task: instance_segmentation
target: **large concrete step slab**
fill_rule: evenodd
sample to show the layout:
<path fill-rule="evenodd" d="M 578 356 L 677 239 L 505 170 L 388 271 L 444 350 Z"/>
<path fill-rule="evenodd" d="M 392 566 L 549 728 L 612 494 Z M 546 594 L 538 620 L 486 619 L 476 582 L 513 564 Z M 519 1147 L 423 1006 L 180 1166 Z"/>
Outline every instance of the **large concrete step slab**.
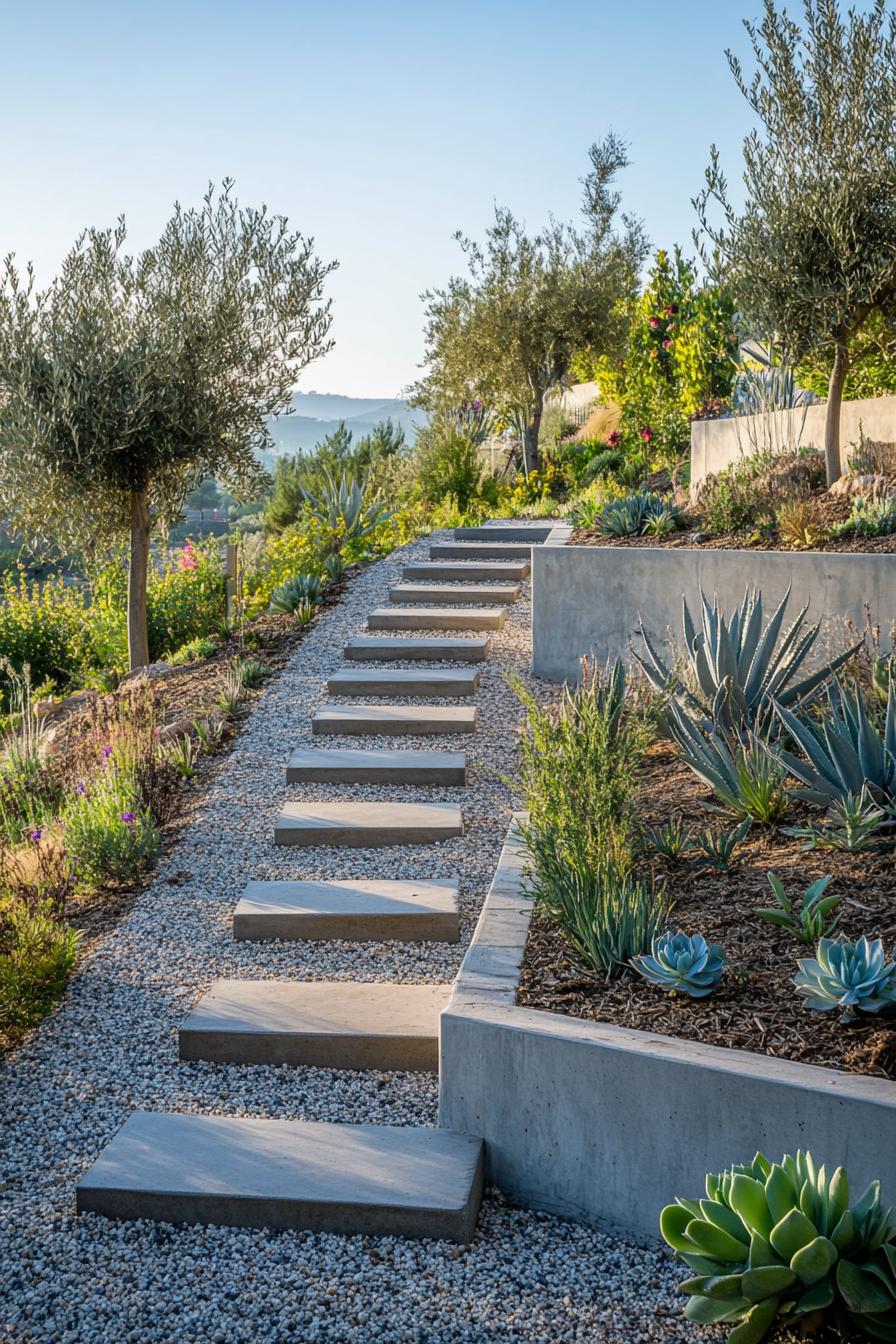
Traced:
<path fill-rule="evenodd" d="M 233 936 L 236 941 L 295 940 L 319 941 L 323 940 L 433 942 L 455 943 L 459 941 L 458 878 L 416 881 L 347 879 L 343 881 L 253 881 L 246 885 L 233 914 Z"/>
<path fill-rule="evenodd" d="M 130 1117 L 76 1187 L 77 1211 L 117 1218 L 374 1235 L 445 1238 L 464 1243 L 471 1240 L 483 1192 L 483 1152 L 480 1140 L 432 1128 L 394 1127 L 207 1115 L 138 1113 Z"/>
<path fill-rule="evenodd" d="M 473 605 L 492 604 L 511 605 L 520 597 L 520 585 L 474 585 L 418 584 L 403 583 L 390 588 L 389 601 L 397 604 L 412 603 L 453 606 L 469 603 Z"/>
<path fill-rule="evenodd" d="M 437 736 L 471 733 L 476 730 L 477 712 L 475 706 L 413 706 L 365 705 L 361 704 L 318 709 L 311 717 L 312 732 L 316 735 Z"/>
<path fill-rule="evenodd" d="M 452 804 L 433 804 L 357 801 L 311 802 L 298 800 L 285 803 L 275 825 L 274 844 L 285 846 L 327 846 L 366 848 L 435 843 L 463 835 L 461 810 Z"/>
<path fill-rule="evenodd" d="M 367 662 L 415 661 L 476 663 L 484 661 L 488 654 L 489 642 L 488 637 L 452 638 L 442 636 L 431 638 L 421 638 L 360 636 L 351 640 L 344 648 L 343 655 L 346 659 Z"/>
<path fill-rule="evenodd" d="M 372 630 L 421 630 L 500 629 L 507 617 L 507 607 L 476 607 L 460 608 L 412 606 L 402 607 L 378 608 L 368 615 L 368 628 Z"/>
<path fill-rule="evenodd" d="M 519 583 L 527 576 L 531 567 L 527 560 L 513 561 L 462 561 L 454 563 L 446 562 L 430 562 L 405 566 L 402 571 L 402 578 L 407 581 L 476 582 L 496 582 Z"/>
<path fill-rule="evenodd" d="M 203 996 L 179 1029 L 179 1047 L 181 1060 L 306 1066 L 353 1070 L 437 1071 L 439 1018 L 450 997 L 451 985 L 253 980 L 217 980 Z"/>
<path fill-rule="evenodd" d="M 431 543 L 429 548 L 430 560 L 435 561 L 520 560 L 531 563 L 532 544 L 495 541 L 496 542 L 461 542 Z"/>
<path fill-rule="evenodd" d="M 496 542 L 515 543 L 524 543 L 530 545 L 539 545 L 545 542 L 553 529 L 554 523 L 537 523 L 539 524 L 493 525 L 461 527 L 453 529 L 453 538 L 455 542 L 478 542 L 492 544 Z"/>
<path fill-rule="evenodd" d="M 345 668 L 327 678 L 327 692 L 333 695 L 352 696 L 370 695 L 403 698 L 426 697 L 447 698 L 469 696 L 477 689 L 480 673 L 478 668 L 420 669 L 408 669 L 394 670 Z"/>
<path fill-rule="evenodd" d="M 462 787 L 466 784 L 466 757 L 464 753 L 418 750 L 334 749 L 312 749 L 300 748 L 292 754 L 286 768 L 286 783 L 308 782 L 327 783 L 396 784 Z"/>

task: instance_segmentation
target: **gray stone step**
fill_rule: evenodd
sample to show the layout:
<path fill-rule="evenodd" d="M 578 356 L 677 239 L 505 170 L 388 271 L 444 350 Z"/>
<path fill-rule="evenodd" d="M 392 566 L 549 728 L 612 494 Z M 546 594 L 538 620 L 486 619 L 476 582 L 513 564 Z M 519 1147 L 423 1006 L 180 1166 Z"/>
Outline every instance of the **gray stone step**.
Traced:
<path fill-rule="evenodd" d="M 452 735 L 476 731 L 477 711 L 474 706 L 436 706 L 342 705 L 316 710 L 311 719 L 312 732 L 316 735 L 322 734 L 348 736 L 368 735 L 381 736 L 407 736 Z"/>
<path fill-rule="evenodd" d="M 478 542 L 492 544 L 496 542 L 515 543 L 524 543 L 530 545 L 539 545 L 546 541 L 553 528 L 553 523 L 522 524 L 512 525 L 490 525 L 462 527 L 453 529 L 453 538 L 455 542 Z"/>
<path fill-rule="evenodd" d="M 472 1238 L 482 1194 L 484 1157 L 480 1140 L 432 1128 L 394 1127 L 211 1115 L 138 1113 L 131 1116 L 76 1187 L 77 1211 L 116 1218 L 359 1234 L 443 1238 L 466 1243 Z"/>
<path fill-rule="evenodd" d="M 380 670 L 347 668 L 339 671 L 327 680 L 327 692 L 332 695 L 353 696 L 369 695 L 401 698 L 430 697 L 444 698 L 470 696 L 477 689 L 480 673 L 478 668 Z"/>
<path fill-rule="evenodd" d="M 390 589 L 389 601 L 398 604 L 417 603 L 452 606 L 467 604 L 477 605 L 496 604 L 511 605 L 520 597 L 520 585 L 491 585 L 399 584 Z"/>
<path fill-rule="evenodd" d="M 309 782 L 336 783 L 434 785 L 448 787 L 463 787 L 466 783 L 466 755 L 461 753 L 432 750 L 383 750 L 359 748 L 339 749 L 325 749 L 299 748 L 292 754 L 286 768 L 286 783 Z"/>
<path fill-rule="evenodd" d="M 368 615 L 368 628 L 372 630 L 417 630 L 500 629 L 507 617 L 507 607 L 431 608 L 420 606 L 379 608 Z"/>
<path fill-rule="evenodd" d="M 532 545 L 524 543 L 499 542 L 453 542 L 431 543 L 429 549 L 431 561 L 449 561 L 520 560 L 531 564 Z"/>
<path fill-rule="evenodd" d="M 405 566 L 402 571 L 402 579 L 408 581 L 477 582 L 521 582 L 528 574 L 531 567 L 527 560 L 483 562 L 471 561 L 452 563 L 430 562 Z"/>
<path fill-rule="evenodd" d="M 438 1020 L 450 997 L 451 985 L 222 979 L 214 982 L 179 1029 L 180 1059 L 247 1064 L 281 1064 L 353 1070 L 438 1071 Z"/>
<path fill-rule="evenodd" d="M 275 825 L 275 845 L 315 846 L 313 845 L 365 848 L 434 843 L 463 835 L 461 810 L 452 804 L 430 804 L 360 801 L 310 802 L 298 800 L 285 803 Z"/>
<path fill-rule="evenodd" d="M 232 915 L 234 940 L 347 940 L 361 942 L 392 940 L 405 942 L 432 941 L 451 943 L 459 942 L 458 878 L 415 881 L 347 879 L 343 881 L 255 881 L 247 884 Z"/>
<path fill-rule="evenodd" d="M 416 638 L 360 636 L 350 641 L 343 650 L 343 655 L 346 659 L 368 662 L 412 661 L 453 662 L 480 662 L 485 660 L 489 647 L 488 637 L 452 638 L 444 636 L 432 638 Z"/>

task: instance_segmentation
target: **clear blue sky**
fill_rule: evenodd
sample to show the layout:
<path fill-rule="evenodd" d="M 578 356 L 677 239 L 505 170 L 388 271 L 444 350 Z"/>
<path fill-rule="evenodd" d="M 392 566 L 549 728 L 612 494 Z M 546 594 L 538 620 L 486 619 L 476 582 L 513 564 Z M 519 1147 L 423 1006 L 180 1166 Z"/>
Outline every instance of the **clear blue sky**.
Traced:
<path fill-rule="evenodd" d="M 393 397 L 413 378 L 421 353 L 421 290 L 442 283 L 459 264 L 454 229 L 481 235 L 496 202 L 509 206 L 535 228 L 550 211 L 567 219 L 577 212 L 589 144 L 611 127 L 630 141 L 633 164 L 621 178 L 625 206 L 644 218 L 655 245 L 690 244 L 692 209 L 712 140 L 719 142 L 730 177 L 736 179 L 747 114 L 722 55 L 727 44 L 748 54 L 741 18 L 756 16 L 761 0 L 574 0 L 554 5 L 523 0 L 358 3 L 354 0 L 161 0 L 157 3 L 34 0 L 4 7 L 0 113 L 0 249 L 35 261 L 41 281 L 48 280 L 79 230 L 126 214 L 134 248 L 153 240 L 175 201 L 197 202 L 208 180 L 233 175 L 241 199 L 270 206 L 316 238 L 320 253 L 342 263 L 331 283 L 336 349 L 302 377 L 303 389 Z"/>

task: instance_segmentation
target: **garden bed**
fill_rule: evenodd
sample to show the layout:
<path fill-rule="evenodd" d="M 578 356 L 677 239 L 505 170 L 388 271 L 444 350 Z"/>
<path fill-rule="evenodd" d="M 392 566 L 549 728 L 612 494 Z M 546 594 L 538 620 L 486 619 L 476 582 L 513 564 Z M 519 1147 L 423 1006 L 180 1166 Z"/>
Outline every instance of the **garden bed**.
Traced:
<path fill-rule="evenodd" d="M 519 993 L 519 1004 L 585 1019 L 859 1073 L 896 1079 L 896 1022 L 874 1016 L 847 1026 L 836 1013 L 816 1013 L 805 1007 L 792 982 L 798 956 L 812 956 L 814 951 L 756 915 L 756 907 L 775 904 L 765 874 L 777 872 L 789 893 L 800 893 L 816 878 L 831 873 L 829 893 L 842 896 L 839 933 L 853 940 L 865 933 L 882 937 L 889 950 L 896 941 L 896 879 L 892 854 L 804 851 L 802 841 L 755 824 L 743 845 L 739 866 L 722 871 L 681 862 L 657 864 L 656 872 L 676 902 L 670 922 L 689 933 L 696 932 L 724 947 L 728 969 L 715 993 L 703 1000 L 667 996 L 634 975 L 608 983 L 581 969 L 558 927 L 536 911 L 531 922 Z M 714 823 L 702 804 L 710 798 L 704 785 L 681 763 L 671 745 L 659 742 L 649 749 L 640 776 L 637 813 L 646 826 L 655 827 L 675 815 L 694 830 Z M 798 807 L 790 820 L 800 823 Z"/>

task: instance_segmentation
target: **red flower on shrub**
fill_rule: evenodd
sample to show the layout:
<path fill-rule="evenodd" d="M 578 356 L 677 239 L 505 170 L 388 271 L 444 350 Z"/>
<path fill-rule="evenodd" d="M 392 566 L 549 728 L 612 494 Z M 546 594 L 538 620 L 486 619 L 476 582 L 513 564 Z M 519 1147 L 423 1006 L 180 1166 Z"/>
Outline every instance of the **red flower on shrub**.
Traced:
<path fill-rule="evenodd" d="M 653 435 L 652 429 L 648 426 L 645 426 L 639 431 L 640 437 L 645 443 L 649 443 L 652 441 Z"/>
<path fill-rule="evenodd" d="M 618 447 L 622 442 L 623 437 L 622 432 L 618 429 L 611 431 L 607 437 L 607 443 L 609 447 L 614 448 Z"/>
<path fill-rule="evenodd" d="M 668 351 L 672 348 L 673 342 L 671 338 L 667 337 L 662 343 L 664 349 Z"/>
<path fill-rule="evenodd" d="M 661 322 L 660 318 L 656 316 L 652 316 L 649 320 L 649 325 L 652 331 L 658 330 L 661 326 Z"/>

